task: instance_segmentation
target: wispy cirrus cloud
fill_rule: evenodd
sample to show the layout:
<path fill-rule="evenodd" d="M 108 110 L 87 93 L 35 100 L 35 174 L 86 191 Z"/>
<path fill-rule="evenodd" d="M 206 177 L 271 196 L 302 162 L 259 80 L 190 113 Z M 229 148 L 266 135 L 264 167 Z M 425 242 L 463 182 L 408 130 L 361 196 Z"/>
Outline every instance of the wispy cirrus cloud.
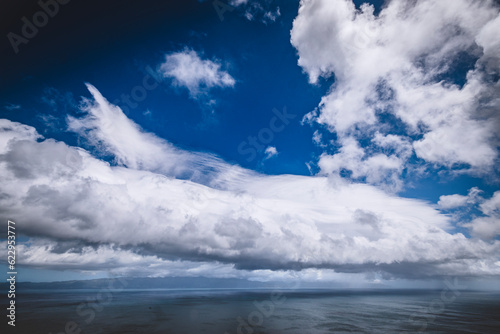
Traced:
<path fill-rule="evenodd" d="M 274 22 L 281 16 L 280 7 L 278 6 L 272 6 L 274 5 L 272 0 L 257 1 L 253 0 L 231 0 L 229 4 L 244 11 L 243 15 L 247 20 L 252 21 L 259 21 L 265 24 L 268 24 Z"/>
<path fill-rule="evenodd" d="M 139 125 L 130 120 L 118 106 L 109 103 L 94 86 L 86 84 L 92 95 L 92 99 L 83 98 L 82 110 L 86 116 L 79 118 L 68 116 L 68 129 L 79 134 L 93 148 L 102 155 L 112 156 L 116 164 L 134 169 L 146 170 L 182 179 L 190 179 L 200 183 L 219 186 L 229 181 L 224 178 L 236 178 L 243 174 L 251 174 L 252 172 L 235 165 L 228 164 L 213 154 L 185 151 L 177 148 L 167 141 L 141 129 Z"/>
<path fill-rule="evenodd" d="M 9 104 L 4 105 L 4 108 L 9 111 L 17 110 L 21 109 L 21 105 L 9 103 Z"/>

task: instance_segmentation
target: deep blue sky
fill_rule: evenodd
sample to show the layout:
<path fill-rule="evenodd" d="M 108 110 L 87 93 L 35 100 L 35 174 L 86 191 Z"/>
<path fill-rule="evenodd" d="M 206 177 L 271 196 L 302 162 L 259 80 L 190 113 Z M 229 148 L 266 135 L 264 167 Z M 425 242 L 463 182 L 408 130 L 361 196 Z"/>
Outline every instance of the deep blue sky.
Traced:
<path fill-rule="evenodd" d="M 300 119 L 317 106 L 322 96 L 327 92 L 332 81 L 322 81 L 316 85 L 309 84 L 306 75 L 297 64 L 298 54 L 289 41 L 290 32 L 298 7 L 298 1 L 275 1 L 271 4 L 280 6 L 281 16 L 277 22 L 267 24 L 257 21 L 248 21 L 235 11 L 224 13 L 224 21 L 220 20 L 211 2 L 191 1 L 149 1 L 147 7 L 134 1 L 108 2 L 89 1 L 83 2 L 74 1 L 60 7 L 60 12 L 47 23 L 29 43 L 20 45 L 18 54 L 14 53 L 6 37 L 1 45 L 3 64 L 0 79 L 0 105 L 22 105 L 22 111 L 1 109 L 2 116 L 34 126 L 47 136 L 75 143 L 73 136 L 64 132 L 64 115 L 78 112 L 62 96 L 78 102 L 81 96 L 89 96 L 83 82 L 93 83 L 110 102 L 120 98 L 121 94 L 130 94 L 135 85 L 141 85 L 147 67 L 154 69 L 164 61 L 165 54 L 188 47 L 204 54 L 206 58 L 223 60 L 237 82 L 234 88 L 213 92 L 219 103 L 212 111 L 201 103 L 188 98 L 188 93 L 180 89 L 172 89 L 168 80 L 150 93 L 137 107 L 127 112 L 128 116 L 144 128 L 183 148 L 213 152 L 228 161 L 269 174 L 287 173 L 309 175 L 306 162 L 315 162 L 322 151 L 311 140 L 314 129 L 307 125 L 300 125 Z M 240 143 L 270 123 L 273 108 L 284 108 L 297 116 L 292 124 L 276 136 L 270 145 L 277 147 L 280 156 L 261 163 L 259 158 L 247 162 L 249 156 L 239 154 L 237 148 Z M 450 182 L 448 176 L 429 175 L 405 191 L 404 195 L 436 201 L 441 194 L 464 193 L 472 186 L 478 185 L 490 194 L 495 188 L 479 179 L 468 177 L 459 177 Z M 28 0 L 14 3 L 4 3 L 6 20 L 2 20 L 3 31 L 18 33 L 22 27 L 21 16 L 29 17 L 41 9 Z M 54 115 L 55 128 L 48 128 L 39 115 Z M 42 99 L 53 95 L 58 96 L 57 106 L 45 104 Z M 378 11 L 383 1 L 372 1 Z"/>
<path fill-rule="evenodd" d="M 119 5 L 101 4 L 95 7 L 89 4 L 71 3 L 61 8 L 61 12 L 27 45 L 21 45 L 19 55 L 6 51 L 10 63 L 2 91 L 2 103 L 21 104 L 24 109 L 22 114 L 6 113 L 11 119 L 42 127 L 34 116 L 44 113 L 54 114 L 50 107 L 39 102 L 49 88 L 55 88 L 62 94 L 72 94 L 77 101 L 81 95 L 88 96 L 83 82 L 94 84 L 110 102 L 124 94 L 129 94 L 134 86 L 141 84 L 147 67 L 156 68 L 164 59 L 164 54 L 187 47 L 203 52 L 206 57 L 222 59 L 229 63 L 230 72 L 237 81 L 235 88 L 214 93 L 220 102 L 212 113 L 197 102 L 190 99 L 185 91 L 171 89 L 168 82 L 148 94 L 147 98 L 127 114 L 144 128 L 165 138 L 177 145 L 195 150 L 207 150 L 250 168 L 258 168 L 258 161 L 247 162 L 237 151 L 237 144 L 259 131 L 273 116 L 272 109 L 287 107 L 290 113 L 297 114 L 297 122 L 306 113 L 314 109 L 327 87 L 309 85 L 297 62 L 295 51 L 289 42 L 289 33 L 298 3 L 289 2 L 282 10 L 283 19 L 276 23 L 265 25 L 259 22 L 250 22 L 235 13 L 228 12 L 222 23 L 210 2 L 184 1 L 156 2 L 146 8 L 135 2 L 123 3 Z M 311 138 L 314 131 L 295 122 L 275 138 L 272 144 L 283 150 L 279 163 L 266 165 L 263 171 L 269 173 L 309 173 L 304 163 L 312 159 L 315 151 Z M 64 133 L 50 133 L 57 138 L 66 138 Z M 149 118 L 142 114 L 147 110 L 152 111 Z"/>

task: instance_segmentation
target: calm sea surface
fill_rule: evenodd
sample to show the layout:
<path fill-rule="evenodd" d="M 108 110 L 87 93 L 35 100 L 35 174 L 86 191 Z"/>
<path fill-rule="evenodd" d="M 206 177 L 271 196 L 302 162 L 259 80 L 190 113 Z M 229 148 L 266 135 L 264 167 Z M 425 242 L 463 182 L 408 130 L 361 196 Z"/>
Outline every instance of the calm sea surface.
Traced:
<path fill-rule="evenodd" d="M 443 295 L 441 291 L 377 290 L 373 291 L 287 290 L 131 290 L 118 291 L 84 290 L 48 291 L 25 291 L 16 298 L 16 327 L 5 326 L 8 319 L 3 316 L 1 333 L 53 333 L 107 334 L 116 333 L 215 333 L 219 334 L 248 333 L 401 333 L 500 333 L 500 294 L 496 293 L 461 291 L 455 295 L 450 292 Z M 7 304 L 6 296 L 1 296 L 2 307 Z"/>

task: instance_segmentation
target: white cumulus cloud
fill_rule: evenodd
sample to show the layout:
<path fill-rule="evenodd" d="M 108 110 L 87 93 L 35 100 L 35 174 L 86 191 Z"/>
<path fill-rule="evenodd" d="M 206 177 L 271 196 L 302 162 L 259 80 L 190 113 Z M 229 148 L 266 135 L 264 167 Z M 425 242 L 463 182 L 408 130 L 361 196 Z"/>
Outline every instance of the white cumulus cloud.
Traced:
<path fill-rule="evenodd" d="M 264 152 L 266 156 L 265 155 L 265 159 L 268 159 L 274 156 L 278 155 L 278 151 L 277 151 L 276 147 L 272 146 L 268 146 L 265 150 Z"/>
<path fill-rule="evenodd" d="M 186 49 L 179 52 L 174 52 L 166 55 L 165 62 L 160 65 L 159 71 L 164 77 L 173 79 L 173 84 L 177 86 L 187 88 L 191 97 L 195 99 L 216 87 L 222 88 L 235 86 L 235 79 L 227 72 L 223 70 L 221 64 L 216 60 L 202 59 L 198 53 L 193 50 Z"/>
<path fill-rule="evenodd" d="M 320 79 L 334 76 L 335 81 L 328 93 L 320 100 L 318 109 L 306 116 L 304 120 L 325 125 L 338 136 L 340 145 L 349 145 L 340 149 L 337 155 L 323 157 L 322 165 L 335 173 L 344 157 L 361 165 L 361 171 L 352 170 L 354 174 L 363 175 L 378 184 L 380 177 L 372 177 L 362 170 L 369 167 L 371 156 L 375 157 L 374 170 L 391 171 L 390 175 L 396 175 L 409 165 L 412 154 L 432 167 L 445 168 L 458 172 L 484 176 L 492 172 L 497 173 L 500 119 L 498 111 L 500 104 L 499 98 L 500 48 L 496 32 L 500 26 L 499 5 L 493 1 L 458 0 L 451 2 L 435 0 L 414 0 L 388 1 L 376 16 L 372 5 L 364 4 L 358 9 L 351 0 L 303 0 L 291 32 L 291 42 L 299 54 L 298 63 L 308 75 L 311 83 L 318 84 Z M 360 141 L 373 138 L 379 131 L 384 135 L 400 135 L 405 154 L 389 153 L 383 160 L 379 151 L 354 153 L 352 139 Z M 470 66 L 467 72 L 460 74 L 456 64 L 462 59 L 467 59 Z M 456 77 L 462 75 L 463 84 L 450 79 L 451 74 Z M 389 184 L 393 183 L 393 177 L 388 177 Z"/>
<path fill-rule="evenodd" d="M 500 191 L 496 191 L 490 199 L 486 200 L 480 204 L 479 208 L 483 215 L 475 219 L 469 224 L 464 224 L 464 226 L 470 228 L 472 235 L 476 236 L 481 238 L 488 239 L 494 238 L 500 235 Z"/>

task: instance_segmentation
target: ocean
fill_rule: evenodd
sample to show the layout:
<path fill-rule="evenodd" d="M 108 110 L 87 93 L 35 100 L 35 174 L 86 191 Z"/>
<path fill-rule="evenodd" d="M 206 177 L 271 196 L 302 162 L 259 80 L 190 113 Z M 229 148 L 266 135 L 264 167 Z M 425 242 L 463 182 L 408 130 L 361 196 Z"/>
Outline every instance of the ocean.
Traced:
<path fill-rule="evenodd" d="M 277 290 L 270 289 L 254 290 L 235 289 L 137 290 L 125 290 L 81 289 L 77 290 L 40 290 L 24 291 L 16 296 L 16 328 L 5 325 L 9 319 L 4 316 L 1 333 L 57 334 L 64 333 L 68 334 L 181 333 L 249 334 L 280 333 L 443 333 L 500 333 L 500 293 L 465 291 L 444 293 L 440 290 Z M 6 296 L 1 296 L 2 305 L 6 305 Z"/>

